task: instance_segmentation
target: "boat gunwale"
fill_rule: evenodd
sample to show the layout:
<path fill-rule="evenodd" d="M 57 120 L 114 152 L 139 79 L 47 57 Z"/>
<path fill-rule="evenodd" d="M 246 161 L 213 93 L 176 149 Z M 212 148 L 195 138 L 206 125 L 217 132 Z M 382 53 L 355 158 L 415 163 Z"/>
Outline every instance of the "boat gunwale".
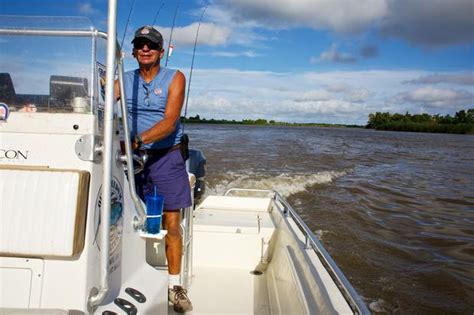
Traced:
<path fill-rule="evenodd" d="M 292 219 L 296 224 L 305 238 L 305 244 L 304 249 L 309 250 L 313 250 L 318 257 L 328 273 L 355 314 L 368 315 L 370 312 L 360 296 L 337 265 L 333 259 L 315 235 L 293 208 L 279 192 L 275 190 L 236 188 L 229 188 L 224 194 L 224 196 L 228 196 L 234 192 L 246 192 L 259 194 L 273 194 L 272 198 L 272 202 L 280 212 L 285 220 Z M 279 204 L 283 205 L 283 209 L 281 208 Z"/>

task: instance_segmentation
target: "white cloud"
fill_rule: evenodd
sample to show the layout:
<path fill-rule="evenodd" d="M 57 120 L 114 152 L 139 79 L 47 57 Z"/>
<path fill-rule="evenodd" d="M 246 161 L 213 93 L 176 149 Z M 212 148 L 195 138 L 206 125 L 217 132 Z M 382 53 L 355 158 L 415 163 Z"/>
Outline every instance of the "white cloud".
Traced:
<path fill-rule="evenodd" d="M 311 63 L 325 62 L 346 63 L 354 63 L 358 60 L 355 57 L 350 54 L 346 53 L 342 53 L 337 51 L 337 46 L 333 43 L 330 48 L 326 51 L 322 52 L 318 58 L 313 57 L 309 59 Z"/>
<path fill-rule="evenodd" d="M 253 58 L 262 56 L 263 55 L 259 54 L 252 50 L 246 50 L 248 51 L 234 52 L 224 51 L 220 51 L 212 52 L 211 55 L 217 57 L 226 57 L 231 58 L 243 56 L 244 57 Z"/>
<path fill-rule="evenodd" d="M 347 83 L 338 83 L 327 86 L 327 90 L 336 93 L 346 100 L 352 102 L 361 103 L 369 99 L 374 93 L 365 88 L 355 87 L 352 86 Z"/>
<path fill-rule="evenodd" d="M 471 0 L 451 0 L 447 1 L 443 0 L 386 0 L 388 5 L 388 13 L 380 23 L 380 27 L 383 34 L 393 37 L 397 37 L 414 44 L 429 46 L 444 46 L 452 44 L 467 43 L 474 41 L 474 2 Z"/>
<path fill-rule="evenodd" d="M 360 88 L 362 89 L 351 89 L 347 95 L 347 100 L 351 102 L 360 103 L 362 103 L 369 99 L 372 95 L 372 92 L 364 88 Z"/>
<path fill-rule="evenodd" d="M 79 12 L 80 14 L 89 15 L 93 15 L 101 13 L 99 12 L 101 11 L 93 7 L 91 3 L 82 3 L 80 4 L 79 5 Z"/>
<path fill-rule="evenodd" d="M 220 70 L 196 70 L 194 74 L 195 79 L 191 91 L 188 114 L 192 116 L 198 114 L 202 117 L 219 119 L 220 118 L 241 120 L 249 118 L 253 119 L 262 118 L 269 120 L 296 122 L 318 122 L 356 124 L 365 125 L 369 114 L 379 111 L 388 111 L 392 113 L 403 113 L 407 111 L 414 113 L 425 112 L 431 114 L 452 114 L 461 109 L 471 108 L 474 104 L 472 93 L 464 91 L 444 89 L 420 89 L 408 92 L 403 82 L 431 74 L 423 71 L 388 71 L 383 70 L 361 71 L 338 71 L 295 73 L 285 73 L 250 71 L 241 71 L 233 69 L 222 69 Z M 445 76 L 451 73 L 440 73 Z"/>
<path fill-rule="evenodd" d="M 257 28 L 284 29 L 298 27 L 307 27 L 317 30 L 326 30 L 342 34 L 351 34 L 374 30 L 378 30 L 383 35 L 402 39 L 416 45 L 429 46 L 445 46 L 455 44 L 474 42 L 474 2 L 470 0 L 326 0 L 311 0 L 213 0 L 206 14 L 207 18 L 234 29 L 243 27 L 249 29 Z M 360 53 L 373 57 L 376 51 L 371 50 Z"/>
<path fill-rule="evenodd" d="M 343 33 L 350 33 L 357 32 L 366 28 L 373 22 L 382 17 L 386 14 L 387 6 L 386 1 L 376 0 L 324 0 L 320 1 L 308 0 L 261 0 L 257 1 L 251 0 L 213 0 L 214 5 L 208 13 L 213 18 L 221 20 L 231 20 L 242 23 L 246 23 L 246 25 L 263 26 L 274 28 L 284 28 L 300 26 L 309 27 L 316 29 L 328 29 Z"/>
<path fill-rule="evenodd" d="M 445 84 L 468 85 L 474 85 L 474 72 L 461 72 L 463 73 L 445 74 L 432 74 L 404 82 L 410 84 Z"/>
<path fill-rule="evenodd" d="M 332 97 L 331 93 L 325 90 L 319 89 L 321 90 L 313 90 L 307 91 L 303 93 L 298 93 L 298 95 L 293 100 L 297 103 L 301 103 L 314 102 L 327 101 L 331 99 Z"/>
<path fill-rule="evenodd" d="M 308 91 L 303 93 L 299 93 L 297 97 L 293 98 L 295 102 L 305 102 L 324 101 L 328 101 L 336 99 L 341 100 L 345 102 L 352 103 L 363 103 L 374 94 L 365 88 L 360 88 L 352 86 L 347 83 L 337 83 L 335 84 L 331 84 L 323 87 L 323 89 L 313 90 Z"/>
<path fill-rule="evenodd" d="M 395 100 L 399 102 L 406 102 L 410 103 L 421 104 L 426 107 L 448 109 L 467 108 L 474 105 L 474 94 L 465 90 L 443 89 L 427 86 L 411 91 L 399 93 L 395 96 Z"/>
<path fill-rule="evenodd" d="M 214 23 L 201 23 L 198 39 L 198 45 L 207 45 L 211 46 L 226 45 L 229 41 L 232 30 L 228 27 L 224 26 L 220 26 Z M 183 27 L 175 27 L 173 31 L 173 43 L 178 46 L 194 46 L 195 38 L 197 33 L 198 23 L 193 23 Z M 156 26 L 157 29 L 164 35 L 165 41 L 169 39 L 171 28 L 167 27 Z"/>

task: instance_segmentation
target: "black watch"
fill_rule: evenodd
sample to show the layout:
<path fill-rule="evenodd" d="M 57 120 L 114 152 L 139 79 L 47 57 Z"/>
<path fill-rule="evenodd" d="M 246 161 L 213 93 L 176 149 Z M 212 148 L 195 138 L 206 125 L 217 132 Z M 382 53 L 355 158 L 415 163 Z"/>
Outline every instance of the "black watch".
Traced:
<path fill-rule="evenodd" d="M 134 138 L 134 141 L 137 146 L 136 150 L 137 149 L 141 149 L 142 148 L 144 144 L 143 140 L 139 134 L 136 134 Z"/>

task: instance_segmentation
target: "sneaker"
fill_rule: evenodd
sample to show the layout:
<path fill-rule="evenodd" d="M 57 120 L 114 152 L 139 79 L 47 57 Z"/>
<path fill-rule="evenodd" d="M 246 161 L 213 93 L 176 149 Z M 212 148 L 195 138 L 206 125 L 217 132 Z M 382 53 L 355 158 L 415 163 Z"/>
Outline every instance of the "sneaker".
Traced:
<path fill-rule="evenodd" d="M 187 295 L 187 291 L 181 286 L 177 286 L 175 285 L 172 289 L 168 289 L 168 300 L 173 304 L 173 308 L 175 312 L 179 313 L 183 313 L 189 311 L 193 309 L 192 303 Z"/>

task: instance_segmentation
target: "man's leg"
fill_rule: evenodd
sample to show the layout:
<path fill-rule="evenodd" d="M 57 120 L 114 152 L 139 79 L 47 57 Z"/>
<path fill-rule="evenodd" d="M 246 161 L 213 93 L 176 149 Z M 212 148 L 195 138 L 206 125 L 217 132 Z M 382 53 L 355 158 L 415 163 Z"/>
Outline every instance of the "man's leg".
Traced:
<path fill-rule="evenodd" d="M 168 261 L 169 281 L 169 286 L 168 297 L 170 302 L 172 302 L 175 311 L 181 313 L 192 310 L 192 304 L 188 297 L 185 289 L 181 286 L 180 279 L 181 266 L 182 248 L 182 239 L 180 223 L 180 211 L 166 211 L 163 215 L 163 226 L 168 232 L 166 239 L 166 256 Z"/>
<path fill-rule="evenodd" d="M 163 227 L 169 232 L 166 236 L 166 255 L 168 262 L 168 269 L 170 275 L 179 275 L 181 270 L 182 243 L 181 229 L 180 224 L 180 211 L 167 211 L 163 213 Z"/>

